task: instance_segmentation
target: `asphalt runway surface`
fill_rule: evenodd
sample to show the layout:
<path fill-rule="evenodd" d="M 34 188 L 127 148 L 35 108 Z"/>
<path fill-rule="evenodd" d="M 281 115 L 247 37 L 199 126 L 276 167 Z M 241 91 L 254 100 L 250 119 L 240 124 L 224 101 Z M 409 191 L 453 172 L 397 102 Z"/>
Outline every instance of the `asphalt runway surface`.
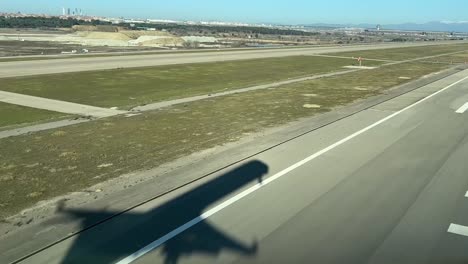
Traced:
<path fill-rule="evenodd" d="M 252 157 L 244 162 L 227 168 L 206 179 L 138 207 L 46 249 L 26 259 L 22 263 L 304 263 L 468 263 L 468 257 L 468 185 L 468 70 L 465 70 L 331 124 Z M 116 212 L 68 208 L 64 205 L 58 209 L 64 215 L 87 226 L 95 219 L 110 216 Z"/>

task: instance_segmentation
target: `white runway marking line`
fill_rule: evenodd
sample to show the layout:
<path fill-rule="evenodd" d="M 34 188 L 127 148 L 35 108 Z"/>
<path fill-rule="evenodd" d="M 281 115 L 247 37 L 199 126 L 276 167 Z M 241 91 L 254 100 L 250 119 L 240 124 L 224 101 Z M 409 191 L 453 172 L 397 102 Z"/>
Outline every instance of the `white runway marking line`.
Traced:
<path fill-rule="evenodd" d="M 468 110 L 468 102 L 466 103 L 457 110 L 456 113 L 462 114 L 466 111 Z"/>
<path fill-rule="evenodd" d="M 458 84 L 468 79 L 468 77 L 467 77 L 455 82 L 409 106 L 390 115 L 361 130 L 356 132 L 349 136 L 323 149 L 300 161 L 287 168 L 268 178 L 261 183 L 255 185 L 227 200 L 174 230 L 170 232 L 141 249 L 116 263 L 118 264 L 127 264 L 131 263 L 144 255 L 157 248 L 169 240 L 220 211 L 246 196 L 267 185 L 290 172 L 313 160 L 322 155 L 356 137 L 391 119 L 396 116 L 408 110 Z"/>
<path fill-rule="evenodd" d="M 465 197 L 467 197 L 468 199 L 468 190 L 465 195 Z"/>
<path fill-rule="evenodd" d="M 465 236 L 468 236 L 468 227 L 466 226 L 459 225 L 455 224 L 451 224 L 449 227 L 447 232 L 454 234 Z"/>

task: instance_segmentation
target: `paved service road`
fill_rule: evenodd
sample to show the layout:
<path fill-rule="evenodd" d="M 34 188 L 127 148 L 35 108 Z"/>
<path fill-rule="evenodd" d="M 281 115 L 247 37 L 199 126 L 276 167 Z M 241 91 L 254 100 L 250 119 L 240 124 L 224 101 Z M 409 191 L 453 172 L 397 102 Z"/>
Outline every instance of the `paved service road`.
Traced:
<path fill-rule="evenodd" d="M 468 71 L 463 71 L 339 121 L 260 154 L 245 162 L 221 171 L 214 177 L 128 212 L 52 247 L 22 262 L 24 263 L 278 263 L 468 263 L 468 200 L 465 196 L 468 189 L 468 113 L 459 110 L 468 102 Z M 105 216 L 112 213 L 104 211 L 95 212 L 65 208 L 61 211 L 72 218 L 80 219 L 84 225 L 97 216 Z"/>
<path fill-rule="evenodd" d="M 223 61 L 263 58 L 318 54 L 334 52 L 364 50 L 418 46 L 431 45 L 449 43 L 467 43 L 463 42 L 454 41 L 450 42 L 420 43 L 406 43 L 371 45 L 358 45 L 326 47 L 266 49 L 238 51 L 195 52 L 191 53 L 155 54 L 101 57 L 56 59 L 47 60 L 0 62 L 0 78 L 5 77 L 27 76 L 31 75 L 85 71 L 137 67 L 167 65 Z"/>

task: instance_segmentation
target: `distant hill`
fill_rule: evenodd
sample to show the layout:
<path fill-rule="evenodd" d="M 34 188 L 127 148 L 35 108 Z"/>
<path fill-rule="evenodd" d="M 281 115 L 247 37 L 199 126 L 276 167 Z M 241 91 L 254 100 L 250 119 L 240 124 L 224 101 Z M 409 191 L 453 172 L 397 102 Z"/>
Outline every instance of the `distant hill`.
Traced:
<path fill-rule="evenodd" d="M 468 21 L 433 21 L 426 23 L 421 24 L 413 23 L 394 24 L 386 25 L 381 25 L 381 29 L 406 30 L 432 31 L 455 32 L 461 32 L 468 33 Z M 364 28 L 375 28 L 377 24 L 333 24 L 318 23 L 314 24 L 302 25 L 304 26 L 318 28 L 341 28 L 345 27 Z"/>

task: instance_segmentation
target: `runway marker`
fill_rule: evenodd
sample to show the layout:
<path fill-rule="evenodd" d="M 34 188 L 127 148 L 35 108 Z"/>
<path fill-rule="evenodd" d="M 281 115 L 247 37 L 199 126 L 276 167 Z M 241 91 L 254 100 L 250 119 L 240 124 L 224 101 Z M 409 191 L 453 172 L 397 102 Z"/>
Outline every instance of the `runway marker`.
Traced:
<path fill-rule="evenodd" d="M 465 197 L 467 197 L 468 199 L 468 190 L 465 195 Z"/>
<path fill-rule="evenodd" d="M 468 227 L 466 226 L 459 225 L 455 224 L 451 224 L 449 227 L 447 232 L 455 234 L 464 236 L 468 236 Z"/>
<path fill-rule="evenodd" d="M 468 102 L 466 103 L 457 110 L 456 113 L 458 113 L 463 114 L 467 109 L 468 111 Z"/>
<path fill-rule="evenodd" d="M 362 134 L 404 112 L 441 93 L 450 88 L 468 79 L 468 76 L 455 82 L 432 94 L 376 122 L 361 130 L 354 133 L 300 161 L 259 183 L 251 187 L 232 197 L 227 200 L 177 228 L 149 244 L 136 252 L 121 260 L 116 264 L 129 264 L 165 243 L 179 234 L 199 223 L 248 195 L 265 186 L 294 170 L 341 145 Z M 465 232 L 468 237 L 468 227 L 464 227 L 455 225 L 449 228 L 449 233 L 452 227 L 453 231 Z"/>

